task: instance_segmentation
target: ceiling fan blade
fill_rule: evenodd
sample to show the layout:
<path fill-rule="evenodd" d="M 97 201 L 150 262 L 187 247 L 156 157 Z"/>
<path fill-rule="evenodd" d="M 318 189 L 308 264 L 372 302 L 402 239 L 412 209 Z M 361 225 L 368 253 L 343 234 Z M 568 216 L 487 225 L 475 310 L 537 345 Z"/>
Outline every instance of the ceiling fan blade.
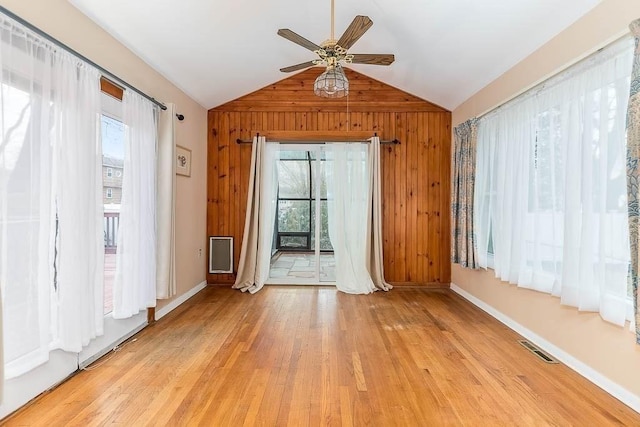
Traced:
<path fill-rule="evenodd" d="M 313 61 L 309 61 L 302 63 L 280 69 L 281 72 L 286 72 L 286 73 L 295 71 L 307 68 L 315 65 Z"/>
<path fill-rule="evenodd" d="M 357 15 L 354 19 L 341 37 L 338 41 L 337 44 L 341 47 L 348 50 L 373 24 L 373 22 L 368 16 Z"/>
<path fill-rule="evenodd" d="M 351 62 L 355 64 L 387 65 L 389 65 L 394 62 L 395 58 L 393 54 L 353 54 L 353 58 Z"/>
<path fill-rule="evenodd" d="M 310 41 L 289 29 L 279 29 L 277 33 L 279 35 L 286 39 L 291 41 L 303 47 L 312 51 L 320 50 L 321 48 L 320 46 Z"/>

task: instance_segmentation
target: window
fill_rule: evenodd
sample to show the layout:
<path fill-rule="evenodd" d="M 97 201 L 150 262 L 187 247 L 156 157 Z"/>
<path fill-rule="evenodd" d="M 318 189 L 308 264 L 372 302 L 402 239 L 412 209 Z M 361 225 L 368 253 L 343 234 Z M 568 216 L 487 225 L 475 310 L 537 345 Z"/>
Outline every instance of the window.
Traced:
<path fill-rule="evenodd" d="M 113 286 L 115 277 L 117 246 L 117 236 L 120 223 L 121 198 L 120 191 L 114 195 L 113 186 L 117 186 L 121 189 L 121 180 L 105 183 L 111 187 L 105 187 L 104 216 L 103 220 L 104 228 L 104 301 L 104 314 L 112 313 L 113 307 Z M 101 136 L 103 156 L 103 162 L 117 167 L 109 167 L 107 176 L 112 176 L 115 168 L 115 177 L 122 177 L 122 168 L 124 164 L 124 148 L 125 126 L 118 118 L 121 114 L 121 102 L 112 97 L 103 94 L 102 99 L 104 113 L 101 118 Z"/>
<path fill-rule="evenodd" d="M 107 168 L 107 177 L 112 177 L 113 175 L 113 169 L 111 168 Z"/>
<path fill-rule="evenodd" d="M 474 219 L 478 242 L 478 258 L 482 266 L 489 266 L 492 252 L 497 277 L 519 286 L 560 296 L 562 303 L 587 311 L 599 311 L 603 319 L 622 325 L 626 318 L 627 274 L 629 259 L 626 195 L 626 154 L 625 123 L 634 42 L 628 38 L 611 46 L 479 120 Z"/>
<path fill-rule="evenodd" d="M 95 112 L 100 110 L 99 71 L 0 12 L 3 33 L 0 39 L 0 127 L 3 135 L 0 152 L 0 281 L 5 329 L 2 344 L 5 381 L 0 383 L 8 397 L 0 407 L 0 418 L 62 380 L 77 369 L 80 364 L 146 323 L 146 312 L 125 320 L 111 318 L 111 330 L 97 296 L 103 283 L 95 274 L 101 259 L 103 236 L 101 226 L 100 188 L 95 184 L 106 177 L 105 167 L 122 170 L 122 164 L 99 162 L 98 134 Z M 136 146 L 147 146 L 140 164 L 155 166 L 151 148 L 156 139 L 152 104 L 148 103 L 142 115 L 137 107 L 133 127 L 144 121 L 144 137 L 136 136 Z M 122 192 L 116 181 L 109 191 L 103 191 L 103 203 L 108 193 L 113 199 L 107 205 L 113 208 Z M 136 226 L 154 225 L 155 211 L 146 208 L 144 218 Z M 149 265 L 155 261 L 155 247 L 149 245 L 140 253 L 149 254 Z M 110 222 L 108 216 L 117 214 L 105 209 L 105 225 Z M 153 189 L 148 180 L 142 183 L 141 188 Z M 109 154 L 109 146 L 102 152 Z M 59 154 L 73 152 L 73 156 Z M 136 268 L 144 263 L 135 262 Z"/>
<path fill-rule="evenodd" d="M 99 110 L 98 83 L 99 73 L 88 64 L 78 60 L 4 14 L 0 14 L 3 35 L 0 39 L 0 128 L 3 134 L 0 152 L 0 282 L 5 328 L 2 345 L 5 378 L 13 381 L 3 381 L 6 399 L 0 407 L 1 417 L 46 389 L 59 382 L 77 368 L 77 351 L 101 331 L 98 300 L 93 297 L 102 285 L 94 276 L 100 253 L 102 237 L 98 231 L 100 189 L 95 184 L 103 177 L 103 168 L 98 161 L 97 130 L 94 112 Z M 60 154 L 73 152 L 73 156 Z"/>
<path fill-rule="evenodd" d="M 320 251 L 333 251 L 328 234 L 327 190 L 324 169 L 324 157 L 322 151 L 308 151 L 294 150 L 292 151 L 281 151 L 278 166 L 278 179 L 279 185 L 277 219 L 276 226 L 276 250 L 313 250 L 315 246 L 315 213 L 316 185 L 320 185 L 320 214 L 321 222 Z M 315 179 L 315 173 L 314 169 L 316 158 L 320 161 L 320 179 Z"/>
<path fill-rule="evenodd" d="M 335 282 L 335 259 L 329 233 L 326 170 L 326 154 L 323 144 L 306 144 L 280 145 L 277 161 L 277 208 L 274 223 L 274 236 L 268 283 L 288 284 L 292 285 Z"/>

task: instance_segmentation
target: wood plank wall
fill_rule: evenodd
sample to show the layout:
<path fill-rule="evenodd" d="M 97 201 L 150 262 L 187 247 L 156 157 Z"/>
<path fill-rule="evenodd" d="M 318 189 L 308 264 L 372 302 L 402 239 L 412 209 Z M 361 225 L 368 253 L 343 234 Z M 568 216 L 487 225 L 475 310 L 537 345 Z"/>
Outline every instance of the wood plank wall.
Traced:
<path fill-rule="evenodd" d="M 451 115 L 449 111 L 352 70 L 346 70 L 350 83 L 349 99 L 326 100 L 313 95 L 313 82 L 322 69 L 312 68 L 238 99 L 210 110 L 208 114 L 208 206 L 207 231 L 209 236 L 234 236 L 234 267 L 237 271 L 244 225 L 251 152 L 251 145 L 235 143 L 237 139 L 250 139 L 258 132 L 265 134 L 290 131 L 316 133 L 342 131 L 347 139 L 350 133 L 375 132 L 383 140 L 400 139 L 401 145 L 382 146 L 384 267 L 386 280 L 395 284 L 446 285 L 450 282 L 450 171 Z M 233 284 L 234 275 L 208 274 L 208 283 Z"/>

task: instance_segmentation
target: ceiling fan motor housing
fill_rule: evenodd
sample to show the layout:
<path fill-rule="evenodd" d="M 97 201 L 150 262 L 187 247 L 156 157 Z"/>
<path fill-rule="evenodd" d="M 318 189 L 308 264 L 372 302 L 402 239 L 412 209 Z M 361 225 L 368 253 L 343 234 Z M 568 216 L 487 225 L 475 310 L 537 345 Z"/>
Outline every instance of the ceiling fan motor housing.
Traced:
<path fill-rule="evenodd" d="M 353 59 L 353 55 L 347 53 L 347 50 L 337 45 L 335 40 L 327 40 L 321 44 L 322 48 L 314 51 L 318 55 L 320 59 L 314 61 L 315 65 L 325 64 L 328 67 L 334 67 L 342 61 L 346 63 L 351 63 Z"/>

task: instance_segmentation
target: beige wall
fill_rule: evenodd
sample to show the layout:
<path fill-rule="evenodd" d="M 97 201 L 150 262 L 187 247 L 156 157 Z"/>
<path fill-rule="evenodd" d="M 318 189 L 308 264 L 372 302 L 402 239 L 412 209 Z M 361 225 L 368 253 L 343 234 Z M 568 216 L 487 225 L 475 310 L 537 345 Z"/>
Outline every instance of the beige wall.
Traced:
<path fill-rule="evenodd" d="M 493 271 L 477 272 L 466 270 L 454 265 L 452 269 L 452 282 L 587 365 L 634 394 L 640 397 L 640 346 L 634 344 L 634 336 L 626 330 L 609 324 L 601 320 L 598 314 L 578 313 L 576 309 L 561 306 L 558 299 L 548 295 L 521 289 L 495 279 Z M 578 59 L 591 53 L 628 32 L 628 25 L 632 19 L 640 18 L 640 2 L 636 0 L 605 0 L 576 23 L 453 111 L 453 126 L 470 118 L 483 113 L 519 93 Z"/>
<path fill-rule="evenodd" d="M 177 185 L 177 236 L 176 240 L 178 295 L 183 294 L 205 280 L 206 266 L 206 147 L 207 111 L 161 76 L 139 58 L 77 10 L 66 0 L 0 0 L 0 4 L 22 18 L 40 28 L 106 69 L 153 97 L 163 102 L 177 104 L 178 112 L 186 116 L 185 121 L 177 123 L 177 143 L 192 150 L 192 166 L 190 179 L 179 175 Z M 166 300 L 158 303 L 159 308 L 170 302 Z"/>

